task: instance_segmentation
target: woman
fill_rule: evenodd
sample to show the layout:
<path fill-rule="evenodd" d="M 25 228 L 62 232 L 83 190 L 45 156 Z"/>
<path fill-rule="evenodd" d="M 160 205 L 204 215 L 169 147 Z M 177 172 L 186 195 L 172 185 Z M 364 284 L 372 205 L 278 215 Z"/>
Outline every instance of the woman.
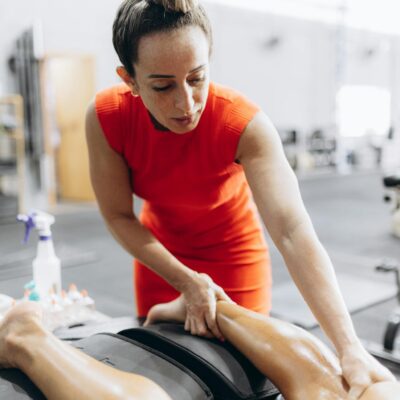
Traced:
<path fill-rule="evenodd" d="M 220 301 L 217 305 L 217 318 L 219 327 L 224 336 L 254 363 L 280 390 L 287 400 L 347 400 L 359 398 L 359 400 L 397 400 L 400 395 L 400 383 L 387 381 L 388 382 L 370 383 L 360 397 L 352 397 L 349 393 L 348 386 L 342 376 L 337 358 L 318 340 L 307 332 L 290 324 L 264 316 L 228 302 Z M 43 327 L 41 320 L 41 310 L 35 302 L 27 302 L 14 307 L 0 324 L 0 367 L 12 367 L 21 369 L 41 390 L 48 400 L 89 400 L 93 399 L 122 400 L 171 400 L 167 394 L 155 383 L 141 376 L 117 370 L 88 356 L 56 338 Z M 152 307 L 149 320 L 173 320 L 181 322 L 185 320 L 186 309 L 182 295 L 172 302 Z"/>
<path fill-rule="evenodd" d="M 379 373 L 382 380 L 388 379 L 389 372 L 371 360 L 358 339 L 338 288 L 331 261 L 317 238 L 301 198 L 295 176 L 284 155 L 279 136 L 270 121 L 258 107 L 235 91 L 209 82 L 209 60 L 212 44 L 210 24 L 202 7 L 193 0 L 125 0 L 120 7 L 113 25 L 113 42 L 122 64 L 116 71 L 125 83 L 99 93 L 87 113 L 87 134 L 92 182 L 102 214 L 111 232 L 126 250 L 135 257 L 135 284 L 139 317 L 145 317 L 154 304 L 171 301 L 182 293 L 186 307 L 185 328 L 195 335 L 211 335 L 223 337 L 216 322 L 216 304 L 218 300 L 234 301 L 247 308 L 266 314 L 270 308 L 270 274 L 268 253 L 252 197 L 271 236 L 281 253 L 294 280 L 311 309 L 337 350 L 345 377 L 356 396 L 371 383 L 371 375 Z M 132 192 L 145 199 L 140 221 L 133 213 Z"/>

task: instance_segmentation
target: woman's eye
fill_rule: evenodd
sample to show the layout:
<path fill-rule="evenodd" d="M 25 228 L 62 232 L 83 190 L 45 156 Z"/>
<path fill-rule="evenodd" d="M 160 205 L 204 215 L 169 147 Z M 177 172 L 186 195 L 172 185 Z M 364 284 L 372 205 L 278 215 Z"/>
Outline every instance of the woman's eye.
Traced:
<path fill-rule="evenodd" d="M 170 85 L 165 85 L 167 86 L 153 87 L 153 90 L 161 92 L 161 91 L 165 91 L 169 89 L 172 86 Z"/>
<path fill-rule="evenodd" d="M 189 80 L 190 83 L 195 84 L 199 83 L 203 81 L 204 81 L 205 78 L 204 77 L 200 77 L 198 78 L 194 78 Z"/>
<path fill-rule="evenodd" d="M 167 84 L 169 85 L 161 86 L 153 86 L 152 89 L 157 92 L 161 92 L 169 90 L 171 87 L 172 89 L 173 84 Z M 194 85 L 196 85 L 200 83 L 205 80 L 205 77 L 196 77 L 198 78 L 193 78 L 188 80 L 189 84 Z"/>

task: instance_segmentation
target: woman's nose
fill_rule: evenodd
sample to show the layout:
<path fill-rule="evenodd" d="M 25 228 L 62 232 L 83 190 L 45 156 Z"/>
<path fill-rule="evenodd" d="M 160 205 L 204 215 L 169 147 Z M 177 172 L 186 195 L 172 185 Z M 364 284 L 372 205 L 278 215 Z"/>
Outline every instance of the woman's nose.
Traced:
<path fill-rule="evenodd" d="M 175 107 L 186 114 L 189 114 L 192 110 L 194 106 L 195 101 L 194 103 L 192 88 L 190 87 L 185 87 L 178 91 L 178 93 L 175 102 Z"/>

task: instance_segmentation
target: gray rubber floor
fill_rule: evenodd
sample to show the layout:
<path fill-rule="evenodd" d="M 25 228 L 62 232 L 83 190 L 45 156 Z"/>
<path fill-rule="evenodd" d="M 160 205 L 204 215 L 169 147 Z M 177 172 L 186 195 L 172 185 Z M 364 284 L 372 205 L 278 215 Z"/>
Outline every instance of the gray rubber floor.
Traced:
<path fill-rule="evenodd" d="M 392 258 L 400 261 L 400 240 L 391 236 L 389 231 L 390 219 L 390 205 L 383 202 L 383 191 L 380 174 L 376 173 L 356 173 L 348 176 L 322 175 L 300 179 L 300 186 L 305 203 L 320 239 L 329 252 L 338 272 L 343 272 L 384 283 L 393 283 L 395 277 L 374 272 L 374 266 L 384 258 Z M 97 309 L 112 316 L 125 316 L 134 314 L 135 310 L 132 283 L 131 257 L 117 244 L 108 232 L 95 206 L 65 205 L 58 208 L 56 224 L 53 231 L 56 250 L 63 263 L 63 286 L 75 281 L 80 288 L 86 288 L 96 301 Z M 35 252 L 36 239 L 33 235 L 30 242 L 27 246 L 22 245 L 23 227 L 14 223 L 0 224 L 0 292 L 16 297 L 22 297 L 23 286 L 30 278 L 30 264 Z M 387 317 L 396 304 L 396 299 L 391 299 L 353 315 L 354 322 L 359 335 L 368 340 L 381 341 Z M 271 252 L 273 263 L 273 277 L 275 285 L 285 283 L 290 279 L 281 257 L 271 243 Z M 320 337 L 321 331 L 317 328 L 312 331 Z M 140 202 L 136 200 L 135 208 L 140 209 Z"/>

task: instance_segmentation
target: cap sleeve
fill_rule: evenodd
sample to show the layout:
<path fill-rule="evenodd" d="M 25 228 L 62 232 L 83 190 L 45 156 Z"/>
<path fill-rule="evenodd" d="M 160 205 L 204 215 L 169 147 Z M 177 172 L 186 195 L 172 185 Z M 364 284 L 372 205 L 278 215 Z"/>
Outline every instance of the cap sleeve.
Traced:
<path fill-rule="evenodd" d="M 121 112 L 121 105 L 119 93 L 114 87 L 100 92 L 96 95 L 95 104 L 96 112 L 101 126 L 107 141 L 111 148 L 122 155 L 123 143 L 123 132 L 121 120 L 122 119 Z"/>
<path fill-rule="evenodd" d="M 225 149 L 225 156 L 228 162 L 234 162 L 240 137 L 249 123 L 260 110 L 259 106 L 255 104 L 242 95 L 237 95 L 234 99 L 226 111 L 225 117 L 224 130 L 227 137 L 227 140 L 224 147 Z"/>

